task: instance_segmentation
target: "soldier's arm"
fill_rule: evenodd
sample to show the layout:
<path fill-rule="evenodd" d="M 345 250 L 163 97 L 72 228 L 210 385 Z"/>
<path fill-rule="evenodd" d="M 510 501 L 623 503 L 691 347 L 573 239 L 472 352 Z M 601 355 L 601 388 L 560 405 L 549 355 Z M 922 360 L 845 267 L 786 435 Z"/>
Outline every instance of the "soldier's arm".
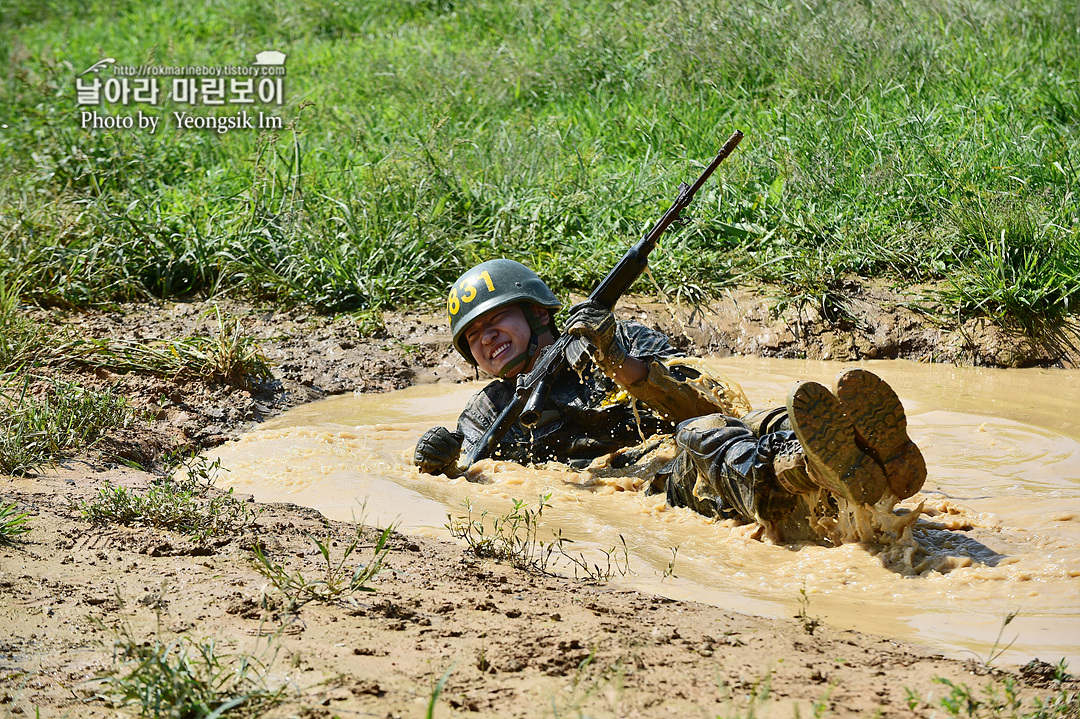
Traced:
<path fill-rule="evenodd" d="M 481 441 L 489 428 L 513 398 L 513 383 L 505 380 L 498 380 L 491 383 L 472 397 L 459 417 L 456 429 L 463 435 L 462 456 L 468 456 Z M 500 458 L 527 464 L 531 459 L 529 446 L 521 442 L 519 434 L 515 428 L 511 428 L 500 442 L 497 451 Z"/>
<path fill-rule="evenodd" d="M 682 352 L 672 346 L 667 336 L 638 323 L 631 321 L 620 323 L 623 344 L 628 348 L 628 358 L 634 358 L 641 364 L 628 379 L 636 380 L 631 382 L 620 382 L 630 394 L 667 419 L 675 423 L 696 417 L 723 412 L 723 408 L 717 404 L 716 398 L 708 392 L 696 381 L 701 374 L 689 367 L 670 367 L 661 360 L 685 356 Z"/>
<path fill-rule="evenodd" d="M 421 472 L 429 474 L 444 474 L 450 477 L 459 476 L 464 468 L 459 466 L 460 456 L 466 456 L 481 440 L 487 428 L 499 414 L 498 400 L 501 395 L 498 381 L 490 384 L 471 398 L 460 415 L 455 430 L 451 431 L 443 427 L 435 427 L 427 431 L 419 440 L 414 451 L 413 463 Z"/>

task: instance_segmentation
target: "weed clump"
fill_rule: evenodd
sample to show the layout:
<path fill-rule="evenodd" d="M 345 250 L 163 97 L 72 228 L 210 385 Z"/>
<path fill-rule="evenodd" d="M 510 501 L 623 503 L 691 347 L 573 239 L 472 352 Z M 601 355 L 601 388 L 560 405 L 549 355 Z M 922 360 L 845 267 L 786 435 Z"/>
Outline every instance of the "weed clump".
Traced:
<path fill-rule="evenodd" d="M 27 474 L 47 465 L 66 452 L 87 448 L 109 430 L 130 427 L 140 418 L 126 398 L 113 389 L 95 390 L 35 373 L 35 368 L 47 368 L 43 372 L 74 366 L 109 369 L 118 372 L 136 372 L 166 377 L 185 377 L 247 389 L 272 377 L 268 362 L 253 338 L 243 334 L 239 319 L 215 309 L 217 328 L 210 335 L 147 342 L 117 339 L 73 338 L 70 332 L 53 332 L 18 310 L 22 285 L 6 284 L 0 276 L 0 473 Z"/>
<path fill-rule="evenodd" d="M 550 506 L 550 494 L 540 496 L 536 509 L 530 509 L 524 500 L 514 499 L 512 508 L 504 515 L 491 515 L 487 509 L 476 515 L 473 503 L 469 500 L 464 501 L 466 516 L 453 517 L 449 515 L 446 527 L 454 538 L 465 539 L 469 551 L 478 557 L 505 561 L 515 568 L 540 574 L 547 574 L 562 561 L 573 567 L 575 577 L 594 583 L 602 583 L 610 580 L 614 575 L 625 576 L 629 571 L 628 548 L 620 534 L 621 548 L 615 546 L 604 552 L 606 563 L 590 562 L 580 553 L 574 554 L 566 548 L 574 541 L 563 536 L 560 529 L 547 541 L 538 538 L 543 511 Z"/>
<path fill-rule="evenodd" d="M 129 627 L 120 625 L 113 647 L 113 667 L 101 678 L 109 692 L 102 697 L 115 706 L 137 705 L 141 716 L 157 719 L 187 719 L 191 717 L 219 717 L 226 716 L 257 717 L 283 701 L 286 685 L 274 687 L 268 672 L 277 654 L 276 637 L 270 637 L 258 655 L 224 653 L 214 639 L 193 640 L 184 636 L 165 642 L 158 632 L 152 640 L 140 641 L 133 636 Z"/>
<path fill-rule="evenodd" d="M 6 283 L 0 277 L 0 472 L 11 474 L 30 473 L 49 463 L 57 456 L 68 450 L 85 447 L 108 429 L 128 426 L 134 419 L 134 413 L 126 399 L 111 390 L 97 391 L 86 389 L 76 384 L 32 375 L 29 370 L 51 362 L 58 339 L 42 325 L 23 315 L 18 309 L 22 285 Z"/>
<path fill-rule="evenodd" d="M 128 400 L 110 389 L 100 391 L 90 390 L 73 383 L 52 379 L 40 378 L 41 387 L 36 395 L 31 392 L 31 377 L 0 376 L 0 471 L 9 474 L 30 473 L 48 464 L 64 452 L 89 446 L 108 429 L 127 427 L 136 419 Z"/>
<path fill-rule="evenodd" d="M 804 582 L 800 589 L 798 601 L 800 606 L 799 613 L 795 616 L 800 622 L 805 632 L 812 636 L 821 623 L 820 619 L 809 614 L 810 599 Z"/>
<path fill-rule="evenodd" d="M 367 563 L 357 563 L 354 568 L 345 565 L 361 545 L 363 527 L 361 524 L 337 561 L 331 559 L 331 539 L 320 540 L 311 536 L 325 564 L 321 578 L 309 579 L 299 572 L 289 572 L 282 564 L 269 560 L 260 546 L 256 545 L 254 549 L 257 561 L 256 570 L 268 579 L 280 591 L 285 595 L 291 612 L 309 602 L 335 603 L 343 601 L 351 604 L 355 602 L 350 595 L 355 592 L 372 592 L 376 590 L 367 584 L 382 571 L 386 557 L 390 549 L 388 542 L 393 530 L 392 525 L 383 530 L 374 544 L 372 560 Z"/>
<path fill-rule="evenodd" d="M 232 487 L 223 493 L 215 492 L 214 483 L 220 464 L 220 459 L 211 462 L 204 457 L 199 457 L 186 463 L 184 476 L 179 477 L 175 467 L 162 477 L 155 479 L 145 494 L 106 483 L 91 500 L 81 502 L 80 511 L 84 518 L 96 525 L 117 524 L 146 526 L 172 530 L 203 537 L 233 533 L 255 521 L 257 513 L 244 502 L 234 496 Z"/>
<path fill-rule="evenodd" d="M 253 384 L 271 378 L 268 361 L 252 338 L 242 334 L 239 319 L 215 308 L 218 332 L 212 337 L 198 336 L 178 339 L 149 342 L 103 339 L 75 339 L 58 346 L 54 352 L 54 364 L 76 364 L 94 367 L 102 367 L 121 372 L 139 372 L 168 377 L 193 377 L 204 381 L 222 383 L 243 389 L 251 389 Z"/>
<path fill-rule="evenodd" d="M 1017 201 L 986 201 L 976 198 L 955 205 L 952 214 L 961 241 L 954 252 L 965 254 L 957 263 L 957 271 L 948 276 L 948 284 L 940 293 L 945 306 L 954 308 L 961 317 L 986 316 L 1004 326 L 1021 330 L 1034 337 L 1039 337 L 1062 321 L 1080 305 L 1080 235 L 1066 232 L 1052 222 L 1040 222 L 1030 209 Z"/>

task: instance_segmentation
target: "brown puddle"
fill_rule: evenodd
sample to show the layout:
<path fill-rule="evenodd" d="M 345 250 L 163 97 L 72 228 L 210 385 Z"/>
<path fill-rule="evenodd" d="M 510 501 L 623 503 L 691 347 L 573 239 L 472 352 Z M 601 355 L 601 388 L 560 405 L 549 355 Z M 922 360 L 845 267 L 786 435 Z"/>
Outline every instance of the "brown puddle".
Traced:
<path fill-rule="evenodd" d="M 285 501 L 317 508 L 329 517 L 396 524 L 405 531 L 446 537 L 446 513 L 460 514 L 466 498 L 494 514 L 506 513 L 515 498 L 534 504 L 541 493 L 552 493 L 543 525 L 576 540 L 574 547 L 596 561 L 623 536 L 630 551 L 631 574 L 612 582 L 681 599 L 688 599 L 763 616 L 795 616 L 803 587 L 809 600 L 808 614 L 836 626 L 924 643 L 955 657 L 988 659 L 1005 617 L 1017 609 L 1020 613 L 1001 633 L 1002 662 L 1080 660 L 1080 411 L 1080 372 L 1055 370 L 996 370 L 892 361 L 863 364 L 891 382 L 908 409 L 910 432 L 925 454 L 930 473 L 924 491 L 902 504 L 910 508 L 925 499 L 928 512 L 913 529 L 918 551 L 873 553 L 863 546 L 786 548 L 753 540 L 749 527 L 713 523 L 685 509 L 667 509 L 661 500 L 630 491 L 641 479 L 576 473 L 561 467 L 523 468 L 507 463 L 486 462 L 482 484 L 419 475 L 409 463 L 417 436 L 434 424 L 452 425 L 465 401 L 482 384 L 421 386 L 388 394 L 342 396 L 294 409 L 255 432 L 216 450 L 229 471 L 221 481 L 266 502 Z M 756 407 L 781 403 L 792 381 L 809 378 L 828 384 L 844 364 L 727 357 L 709 361 L 739 383 Z M 677 546 L 673 576 L 663 577 Z"/>

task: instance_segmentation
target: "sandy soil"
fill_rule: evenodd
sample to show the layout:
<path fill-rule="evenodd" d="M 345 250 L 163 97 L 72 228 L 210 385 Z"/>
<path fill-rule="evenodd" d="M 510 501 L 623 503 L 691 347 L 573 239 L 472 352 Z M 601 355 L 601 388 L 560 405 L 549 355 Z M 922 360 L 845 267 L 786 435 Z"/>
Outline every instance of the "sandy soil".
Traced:
<path fill-rule="evenodd" d="M 32 531 L 0 547 L 0 716 L 115 716 L 106 685 L 94 679 L 114 665 L 114 646 L 215 638 L 218 656 L 256 655 L 268 665 L 268 684 L 285 687 L 283 702 L 270 716 L 424 716 L 439 679 L 446 676 L 434 716 L 833 716 L 942 716 L 919 699 L 937 701 L 947 692 L 938 676 L 978 689 L 1012 675 L 1027 698 L 1058 692 L 1049 664 L 991 670 L 976 662 L 959 662 L 886 639 L 814 625 L 812 605 L 807 616 L 778 622 L 558 577 L 535 575 L 471 556 L 462 545 L 394 534 L 385 570 L 372 581 L 373 592 L 358 592 L 290 609 L 286 597 L 257 571 L 252 547 L 308 580 L 321 577 L 325 562 L 308 535 L 328 538 L 332 560 L 337 560 L 359 528 L 293 505 L 253 505 L 256 521 L 233 533 L 203 540 L 145 527 L 94 526 L 82 519 L 77 507 L 105 482 L 144 489 L 155 475 L 123 466 L 122 458 L 156 472 L 167 449 L 214 446 L 289 406 L 343 391 L 384 391 L 419 382 L 471 380 L 473 373 L 448 350 L 448 337 L 437 316 L 386 316 L 386 330 L 365 338 L 354 321 L 222 302 L 222 308 L 240 316 L 273 364 L 274 379 L 249 392 L 193 381 L 71 368 L 61 374 L 86 385 L 115 386 L 156 419 L 105 437 L 86 452 L 34 477 L 0 477 L 0 497 L 29 513 Z M 1036 346 L 977 323 L 953 332 L 928 324 L 883 288 L 856 292 L 856 322 L 838 328 L 811 316 L 771 319 L 763 298 L 735 294 L 710 308 L 674 309 L 641 301 L 627 301 L 621 312 L 663 328 L 690 351 L 818 358 L 898 357 L 1007 365 L 1042 364 L 1076 366 L 1076 353 L 1059 343 Z M 94 337 L 175 338 L 211 330 L 206 304 L 171 304 L 78 314 L 34 313 L 66 331 Z M 378 531 L 363 527 L 359 557 L 368 562 Z"/>

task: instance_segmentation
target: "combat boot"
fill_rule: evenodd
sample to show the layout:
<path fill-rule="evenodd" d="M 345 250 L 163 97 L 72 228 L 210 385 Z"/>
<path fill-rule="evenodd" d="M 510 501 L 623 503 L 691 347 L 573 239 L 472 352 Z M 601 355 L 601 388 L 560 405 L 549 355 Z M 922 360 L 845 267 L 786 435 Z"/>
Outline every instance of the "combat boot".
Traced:
<path fill-rule="evenodd" d="M 787 398 L 788 418 L 805 455 L 807 474 L 814 483 L 836 495 L 854 502 L 873 504 L 884 494 L 887 484 L 883 470 L 857 443 L 855 430 L 845 412 L 843 405 L 827 388 L 817 382 L 800 382 L 793 387 Z"/>
<path fill-rule="evenodd" d="M 900 500 L 909 497 L 921 489 L 926 479 L 926 464 L 921 452 L 906 433 L 907 421 L 903 406 L 896 394 L 888 384 L 872 373 L 862 369 L 854 368 L 841 372 L 836 379 L 836 394 L 854 430 L 859 445 L 882 466 L 890 489 Z"/>
<path fill-rule="evenodd" d="M 819 489 L 818 485 L 811 479 L 808 473 L 806 456 L 799 441 L 795 440 L 783 443 L 777 450 L 772 462 L 774 473 L 779 484 L 788 492 L 792 494 L 805 494 Z"/>

